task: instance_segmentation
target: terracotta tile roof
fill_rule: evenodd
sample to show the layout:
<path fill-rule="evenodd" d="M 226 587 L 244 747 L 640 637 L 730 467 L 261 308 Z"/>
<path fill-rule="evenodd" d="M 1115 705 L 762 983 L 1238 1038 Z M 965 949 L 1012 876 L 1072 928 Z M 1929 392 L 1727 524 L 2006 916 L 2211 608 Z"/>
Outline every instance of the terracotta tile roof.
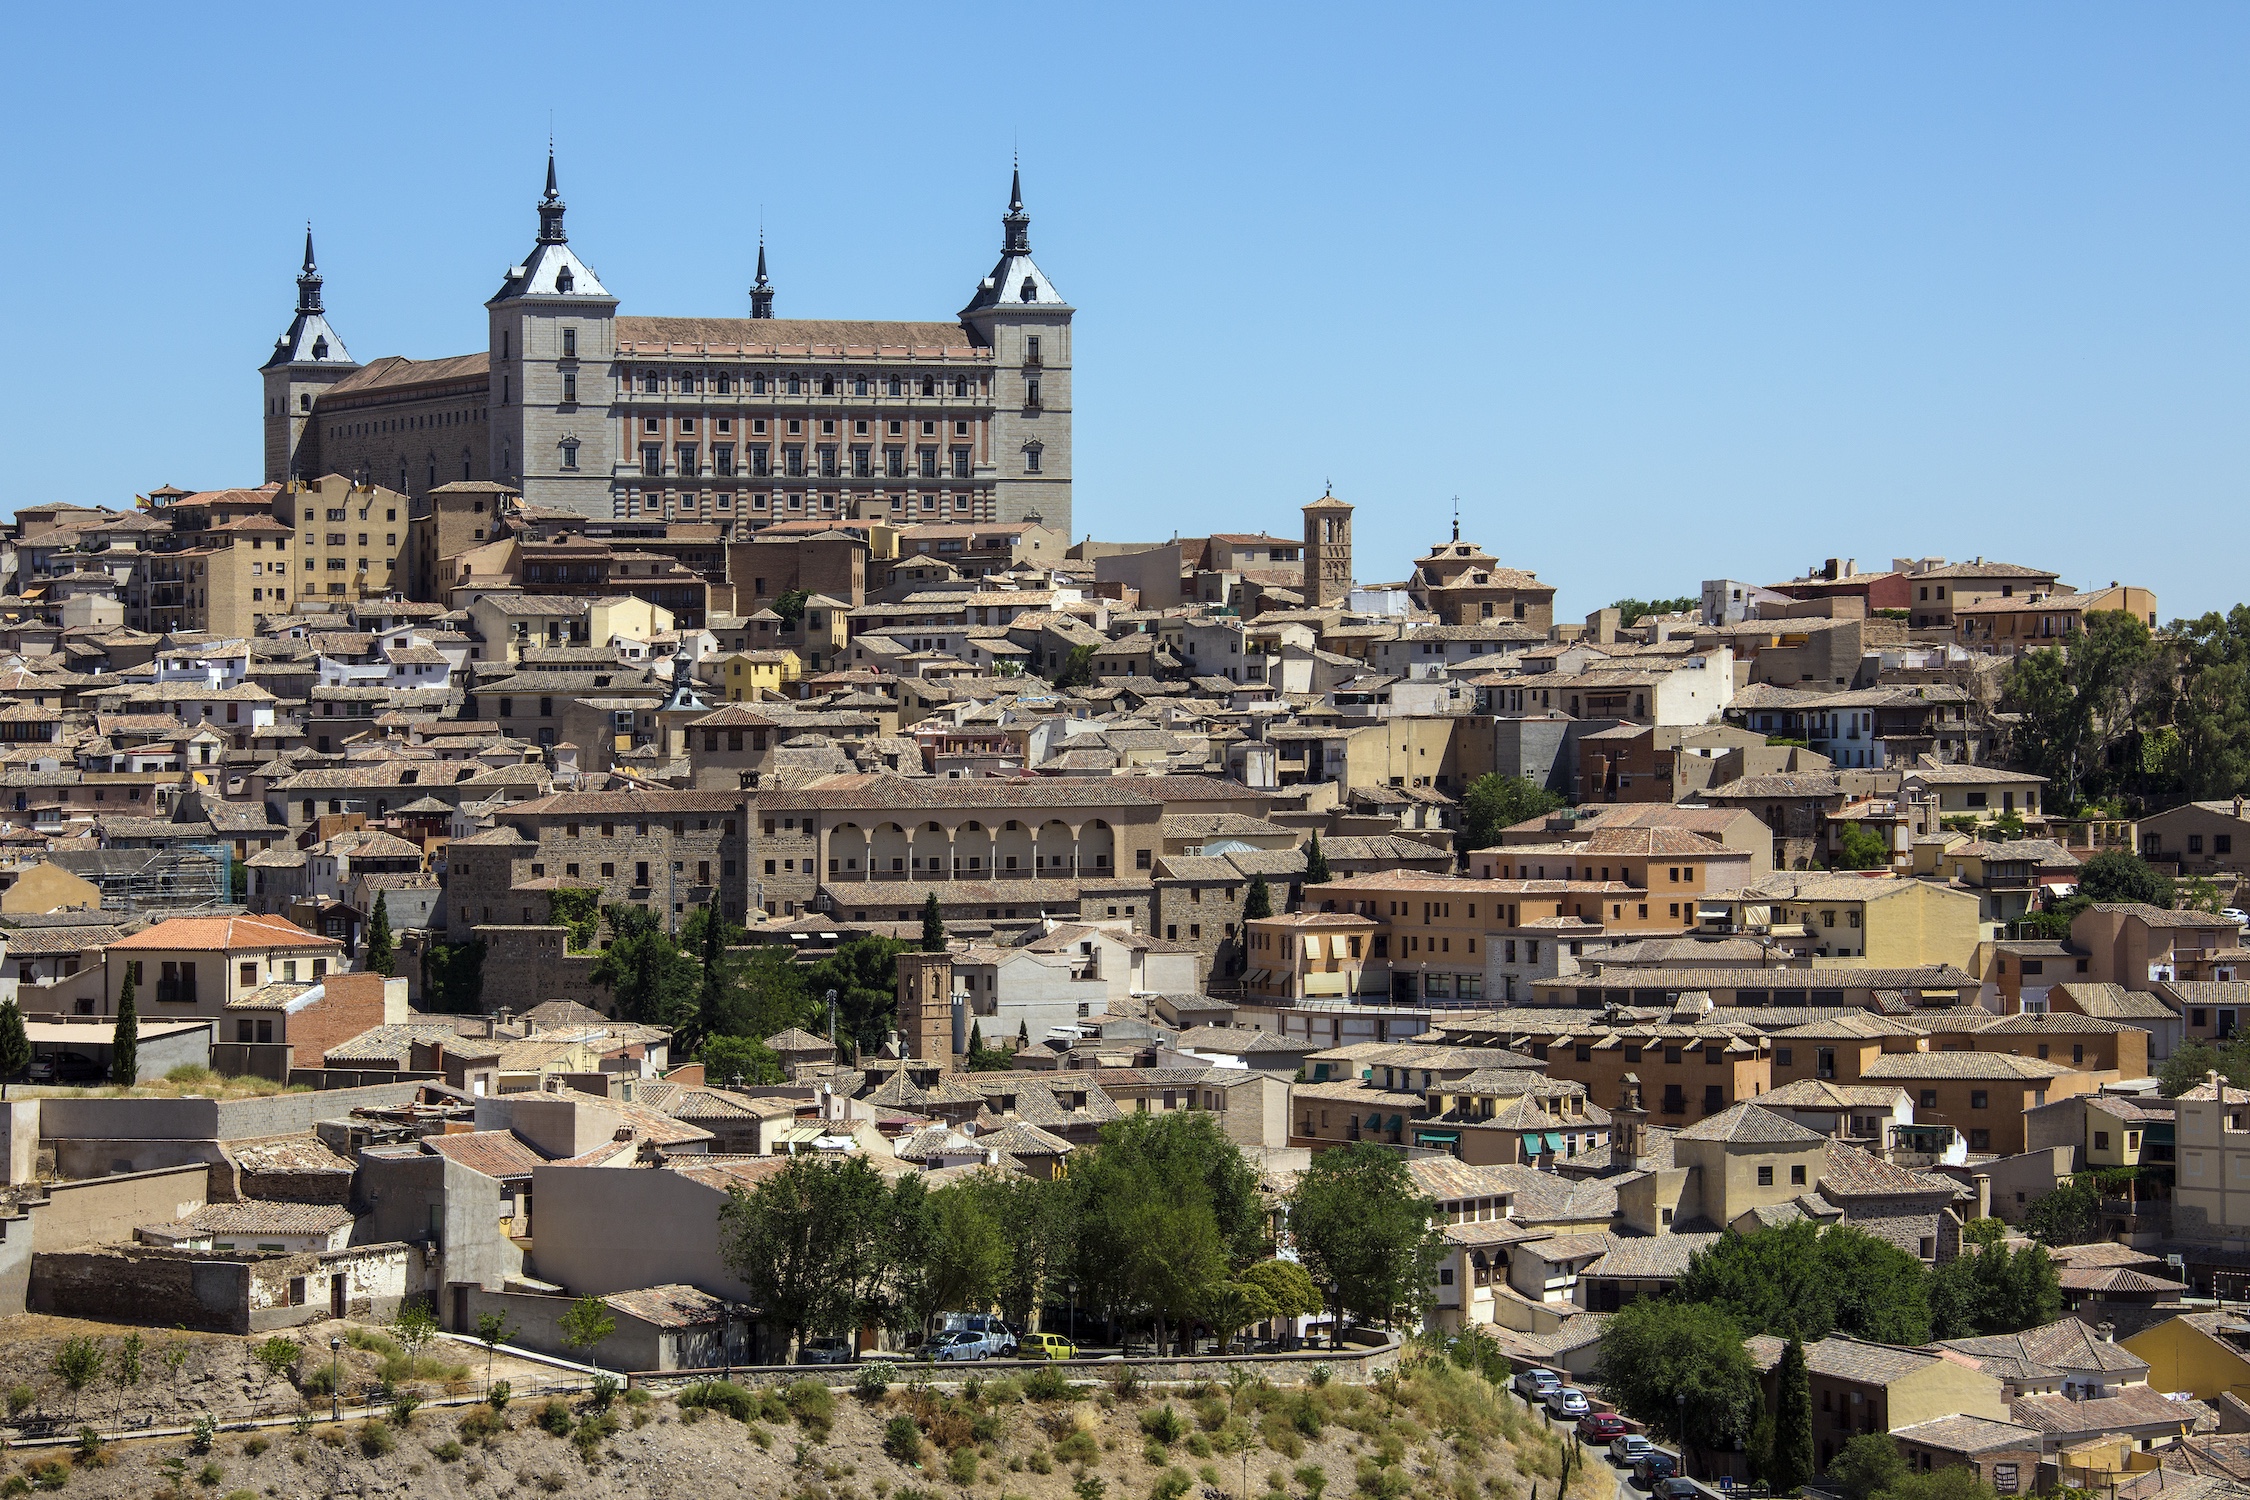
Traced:
<path fill-rule="evenodd" d="M 492 1130 L 426 1136 L 421 1140 L 424 1150 L 486 1176 L 497 1179 L 526 1177 L 548 1159 L 509 1130 Z"/>
<path fill-rule="evenodd" d="M 316 936 L 279 917 L 251 914 L 226 917 L 173 917 L 109 946 L 119 950 L 232 951 L 289 947 L 341 950 L 343 944 L 335 939 Z"/>
<path fill-rule="evenodd" d="M 1616 1237 L 1607 1253 L 1581 1270 L 1581 1277 L 1639 1279 L 1676 1279 L 1684 1274 L 1692 1257 L 1718 1240 L 1716 1232 L 1691 1232 L 1646 1236 Z"/>
<path fill-rule="evenodd" d="M 328 1234 L 353 1222 L 355 1216 L 343 1206 L 245 1200 L 235 1203 L 208 1205 L 162 1228 L 172 1233 L 247 1234 Z"/>
<path fill-rule="evenodd" d="M 1824 1137 L 1786 1117 L 1751 1102 L 1740 1103 L 1676 1132 L 1676 1139 L 1686 1141 L 1713 1141 L 1741 1144 L 1807 1145 L 1822 1141 Z"/>
<path fill-rule="evenodd" d="M 2004 1053 L 1956 1051 L 1920 1053 L 1882 1054 L 1861 1070 L 1863 1080 L 1961 1079 L 1966 1080 L 2045 1080 L 2066 1076 L 2074 1070 L 2061 1064 Z"/>
<path fill-rule="evenodd" d="M 694 1287 L 681 1284 L 668 1284 L 663 1286 L 609 1294 L 602 1299 L 607 1306 L 651 1325 L 667 1328 L 683 1328 L 718 1322 L 723 1306 L 719 1299 Z"/>

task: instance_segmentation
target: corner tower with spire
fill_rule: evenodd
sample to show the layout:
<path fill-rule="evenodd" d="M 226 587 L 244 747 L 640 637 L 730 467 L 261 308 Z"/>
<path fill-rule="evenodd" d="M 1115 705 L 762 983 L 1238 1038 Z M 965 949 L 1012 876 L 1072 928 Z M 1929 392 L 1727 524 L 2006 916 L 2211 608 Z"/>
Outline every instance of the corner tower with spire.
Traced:
<path fill-rule="evenodd" d="M 295 315 L 261 370 L 264 404 L 264 478 L 268 483 L 308 476 L 316 465 L 317 443 L 308 441 L 313 405 L 319 393 L 359 368 L 327 320 L 322 301 L 323 280 L 315 259 L 312 230 L 307 224 Z"/>
<path fill-rule="evenodd" d="M 594 515 L 611 514 L 611 488 L 618 460 L 612 408 L 617 395 L 613 368 L 617 301 L 569 245 L 554 151 L 550 144 L 544 190 L 536 205 L 538 229 L 531 251 L 506 270 L 501 288 L 488 301 L 489 388 L 487 394 L 488 466 L 492 478 L 540 501 Z"/>
<path fill-rule="evenodd" d="M 750 318 L 757 320 L 771 320 L 774 316 L 774 290 L 768 279 L 764 236 L 761 230 L 759 241 L 755 280 L 750 292 L 751 308 Z"/>
<path fill-rule="evenodd" d="M 993 351 L 993 409 L 989 463 L 995 472 L 996 518 L 1004 522 L 1033 520 L 1072 535 L 1071 424 L 1072 319 L 1074 311 L 1032 259 L 1019 165 L 1012 176 L 1000 259 L 959 315 L 974 341 Z"/>

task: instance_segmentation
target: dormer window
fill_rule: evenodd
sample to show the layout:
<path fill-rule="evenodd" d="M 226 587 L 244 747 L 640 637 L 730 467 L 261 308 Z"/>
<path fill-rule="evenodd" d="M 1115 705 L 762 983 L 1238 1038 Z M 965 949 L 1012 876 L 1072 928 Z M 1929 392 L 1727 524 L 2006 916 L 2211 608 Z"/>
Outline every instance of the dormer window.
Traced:
<path fill-rule="evenodd" d="M 574 291 L 574 275 L 570 268 L 566 266 L 558 272 L 556 286 L 558 293 L 569 294 Z"/>
<path fill-rule="evenodd" d="M 325 337 L 317 337 L 312 346 L 312 357 L 317 360 L 328 358 L 328 344 Z"/>
<path fill-rule="evenodd" d="M 1028 276 L 1022 281 L 1019 294 L 1020 300 L 1027 303 L 1036 301 L 1037 286 L 1034 279 Z"/>

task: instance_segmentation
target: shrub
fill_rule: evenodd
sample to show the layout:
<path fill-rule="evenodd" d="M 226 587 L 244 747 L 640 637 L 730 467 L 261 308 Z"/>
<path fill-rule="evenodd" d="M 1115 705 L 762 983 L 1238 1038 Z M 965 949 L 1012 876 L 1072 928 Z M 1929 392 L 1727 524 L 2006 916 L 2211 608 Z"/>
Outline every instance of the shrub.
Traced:
<path fill-rule="evenodd" d="M 204 1464 L 196 1475 L 197 1482 L 208 1488 L 214 1488 L 223 1480 L 225 1471 L 221 1465 L 214 1461 L 209 1461 Z"/>
<path fill-rule="evenodd" d="M 598 1410 L 606 1410 L 616 1397 L 620 1384 L 616 1378 L 607 1374 L 597 1374 L 591 1384 L 591 1403 Z"/>
<path fill-rule="evenodd" d="M 392 1452 L 396 1444 L 390 1429 L 383 1421 L 371 1418 L 362 1422 L 357 1429 L 357 1440 L 361 1453 L 369 1458 L 381 1457 Z"/>
<path fill-rule="evenodd" d="M 792 1382 L 783 1394 L 788 1413 L 817 1441 L 825 1441 L 833 1425 L 835 1410 L 835 1397 L 825 1382 L 807 1376 Z"/>
<path fill-rule="evenodd" d="M 891 1374 L 888 1361 L 878 1360 L 863 1363 L 855 1374 L 853 1386 L 854 1393 L 862 1399 L 871 1401 L 880 1398 L 888 1388 Z"/>
<path fill-rule="evenodd" d="M 508 1430 L 505 1420 L 491 1406 L 468 1409 L 459 1419 L 457 1430 L 460 1438 L 472 1442 L 481 1442 Z"/>
<path fill-rule="evenodd" d="M 1026 1463 L 1032 1472 L 1043 1475 L 1052 1472 L 1053 1462 L 1051 1455 L 1044 1449 L 1036 1449 L 1027 1456 Z"/>
<path fill-rule="evenodd" d="M 189 1443 L 190 1451 L 199 1455 L 208 1453 L 212 1446 L 216 1431 L 215 1421 L 208 1416 L 199 1416 L 192 1422 Z"/>
<path fill-rule="evenodd" d="M 328 1395 L 336 1389 L 337 1376 L 334 1367 L 325 1361 L 304 1372 L 298 1383 L 299 1392 L 309 1397 Z"/>
<path fill-rule="evenodd" d="M 29 1384 L 18 1384 L 9 1388 L 7 1395 L 8 1414 L 17 1417 L 37 1403 L 37 1391 Z"/>
<path fill-rule="evenodd" d="M 979 1468 L 979 1454 L 971 1446 L 954 1449 L 947 1460 L 947 1475 L 954 1483 L 964 1486 L 974 1484 Z"/>
<path fill-rule="evenodd" d="M 1106 1493 L 1107 1482 L 1095 1475 L 1080 1475 L 1073 1485 L 1073 1494 L 1076 1500 L 1102 1500 Z"/>
<path fill-rule="evenodd" d="M 101 1434 L 91 1425 L 81 1427 L 76 1439 L 76 1446 L 79 1457 L 83 1460 L 91 1458 L 103 1448 Z"/>
<path fill-rule="evenodd" d="M 417 1410 L 422 1403 L 422 1397 L 411 1389 L 400 1392 L 391 1404 L 389 1413 L 391 1421 L 402 1429 L 409 1427 Z"/>
<path fill-rule="evenodd" d="M 464 1456 L 465 1450 L 458 1440 L 448 1439 L 440 1443 L 432 1446 L 428 1450 L 432 1456 L 445 1463 L 457 1462 Z"/>
<path fill-rule="evenodd" d="M 242 1446 L 242 1451 L 245 1456 L 253 1459 L 262 1455 L 270 1446 L 269 1440 L 260 1434 L 245 1440 Z"/>
<path fill-rule="evenodd" d="M 699 1411 L 710 1410 L 723 1412 L 737 1420 L 746 1422 L 759 1413 L 760 1403 L 753 1395 L 742 1387 L 725 1381 L 703 1381 L 683 1388 L 676 1399 L 681 1409 Z"/>
<path fill-rule="evenodd" d="M 1143 1432 L 1167 1447 L 1178 1442 L 1186 1433 L 1186 1423 L 1172 1404 L 1168 1402 L 1140 1414 L 1140 1426 Z"/>
<path fill-rule="evenodd" d="M 1022 1381 L 1026 1397 L 1036 1401 L 1056 1401 L 1069 1399 L 1072 1393 L 1071 1382 L 1062 1370 L 1051 1364 L 1045 1364 L 1027 1374 Z"/>
<path fill-rule="evenodd" d="M 917 1464 L 922 1454 L 923 1443 L 921 1431 L 912 1417 L 900 1414 L 886 1421 L 883 1434 L 883 1451 L 902 1465 Z"/>
<path fill-rule="evenodd" d="M 550 1397 L 541 1407 L 535 1420 L 538 1426 L 555 1436 L 567 1436 L 575 1427 L 575 1420 L 567 1402 L 558 1397 Z"/>
<path fill-rule="evenodd" d="M 1313 1500 L 1318 1500 L 1327 1485 L 1328 1477 L 1326 1469 L 1321 1465 L 1307 1463 L 1295 1469 L 1294 1478 Z"/>
<path fill-rule="evenodd" d="M 1326 1361 L 1314 1364 L 1310 1373 L 1311 1384 L 1317 1388 L 1328 1386 L 1333 1378 L 1334 1373 L 1332 1368 Z"/>
<path fill-rule="evenodd" d="M 1182 1500 L 1192 1486 L 1192 1479 L 1188 1472 L 1178 1467 L 1169 1467 L 1156 1477 L 1150 1488 L 1150 1500 Z"/>
<path fill-rule="evenodd" d="M 205 1065 L 184 1062 L 169 1069 L 164 1076 L 167 1082 L 179 1087 L 199 1087 L 212 1085 L 219 1081 L 220 1075 Z"/>
<path fill-rule="evenodd" d="M 1142 1457 L 1144 1462 L 1152 1468 L 1161 1467 L 1168 1461 L 1168 1452 L 1164 1445 L 1152 1437 L 1145 1441 Z"/>
<path fill-rule="evenodd" d="M 504 1410 L 508 1404 L 512 1394 L 511 1384 L 508 1380 L 502 1379 L 493 1382 L 488 1391 L 487 1402 L 494 1411 Z"/>
<path fill-rule="evenodd" d="M 32 1487 L 39 1490 L 50 1491 L 62 1488 L 68 1481 L 70 1474 L 69 1466 L 58 1458 L 51 1457 L 30 1462 L 26 1466 L 26 1474 Z"/>
<path fill-rule="evenodd" d="M 257 1345 L 254 1351 L 255 1358 L 273 1377 L 284 1377 L 300 1358 L 303 1350 L 296 1342 L 277 1334 Z"/>
<path fill-rule="evenodd" d="M 1112 1393 L 1120 1399 L 1131 1399 L 1140 1393 L 1144 1384 L 1143 1373 L 1129 1362 L 1112 1367 L 1106 1377 Z"/>
<path fill-rule="evenodd" d="M 1213 1396 L 1207 1396 L 1196 1401 L 1194 1407 L 1197 1423 L 1205 1431 L 1216 1431 L 1224 1424 L 1229 1414 L 1228 1404 Z"/>
<path fill-rule="evenodd" d="M 985 1383 L 982 1388 L 982 1397 L 986 1404 L 995 1408 L 1017 1404 L 1024 1399 L 1023 1381 L 1014 1377 L 1000 1377 Z"/>
<path fill-rule="evenodd" d="M 1092 1464 L 1099 1458 L 1100 1450 L 1092 1434 L 1082 1430 L 1074 1430 L 1055 1443 L 1053 1452 L 1056 1458 L 1067 1464 Z"/>

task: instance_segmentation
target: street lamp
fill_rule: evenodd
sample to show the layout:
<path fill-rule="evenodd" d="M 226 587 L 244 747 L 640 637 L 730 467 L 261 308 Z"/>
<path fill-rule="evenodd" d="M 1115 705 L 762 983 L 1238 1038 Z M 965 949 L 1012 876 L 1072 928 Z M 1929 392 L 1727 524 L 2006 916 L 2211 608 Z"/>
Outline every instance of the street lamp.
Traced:
<path fill-rule="evenodd" d="M 1677 1429 L 1679 1436 L 1680 1454 L 1683 1477 L 1694 1477 L 1684 1472 L 1690 1467 L 1688 1433 L 1685 1416 L 1687 1397 L 1684 1391 L 1676 1394 L 1676 1404 L 1679 1414 Z"/>
<path fill-rule="evenodd" d="M 332 1422 L 340 1422 L 340 1352 L 342 1341 L 340 1336 L 332 1335 L 329 1341 L 332 1359 L 331 1372 Z"/>

